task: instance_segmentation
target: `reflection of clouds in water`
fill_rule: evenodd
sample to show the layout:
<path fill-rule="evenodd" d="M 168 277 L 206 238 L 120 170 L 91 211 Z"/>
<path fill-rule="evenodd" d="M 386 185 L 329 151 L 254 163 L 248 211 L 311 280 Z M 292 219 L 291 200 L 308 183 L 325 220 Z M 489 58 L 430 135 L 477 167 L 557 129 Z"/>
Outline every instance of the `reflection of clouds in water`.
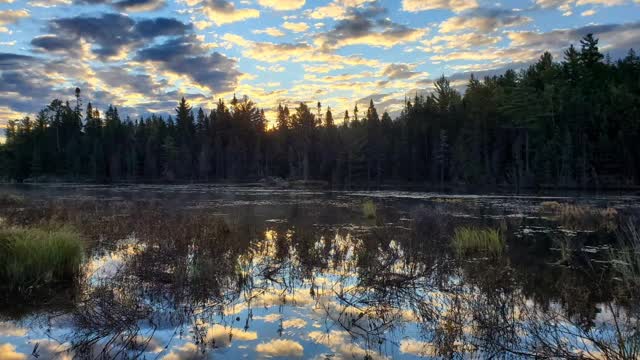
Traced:
<path fill-rule="evenodd" d="M 269 356 L 290 357 L 302 357 L 304 350 L 303 346 L 299 343 L 295 341 L 283 339 L 277 339 L 271 341 L 267 343 L 262 343 L 257 345 L 256 350 L 258 353 Z"/>
<path fill-rule="evenodd" d="M 241 329 L 231 327 L 227 327 L 217 324 L 215 324 L 208 327 L 206 335 L 206 341 L 209 343 L 214 343 L 218 347 L 228 347 L 233 340 L 240 341 L 248 341 L 257 339 L 257 332 L 251 331 L 245 331 Z"/>
<path fill-rule="evenodd" d="M 50 359 L 67 360 L 71 360 L 73 357 L 70 351 L 71 345 L 68 343 L 60 343 L 56 341 L 49 339 L 44 338 L 40 339 L 30 340 L 28 344 L 34 347 L 38 344 L 37 353 L 39 359 Z M 99 352 L 101 349 L 93 352 L 95 353 Z M 94 348 L 98 347 L 97 343 Z"/>
<path fill-rule="evenodd" d="M 437 355 L 436 353 L 436 349 L 433 344 L 426 342 L 420 341 L 413 339 L 403 339 L 400 344 L 400 350 L 402 353 L 425 357 L 426 356 L 432 357 Z"/>
<path fill-rule="evenodd" d="M 147 352 L 158 353 L 162 352 L 163 347 L 157 339 L 153 337 L 147 337 L 142 335 L 138 335 L 130 340 L 129 347 L 136 349 L 143 349 Z"/>
<path fill-rule="evenodd" d="M 14 345 L 10 344 L 6 343 L 8 344 L 4 344 L 0 345 L 0 360 L 20 360 L 27 359 L 27 356 L 24 354 L 16 352 L 16 349 Z"/>
<path fill-rule="evenodd" d="M 28 331 L 26 328 L 22 328 L 17 326 L 16 324 L 9 322 L 0 322 L 0 336 L 22 337 L 26 335 Z"/>
<path fill-rule="evenodd" d="M 278 321 L 282 318 L 282 315 L 281 314 L 273 313 L 272 314 L 268 314 L 264 316 L 253 316 L 253 319 L 257 320 L 261 320 L 265 322 L 272 323 Z"/>
<path fill-rule="evenodd" d="M 283 321 L 283 325 L 282 323 L 284 329 L 293 328 L 302 328 L 306 326 L 307 322 L 305 320 L 298 318 L 294 318 L 296 319 L 292 319 Z"/>
<path fill-rule="evenodd" d="M 316 315 L 322 318 L 327 318 L 340 323 L 355 334 L 365 335 L 367 329 L 371 329 L 372 325 L 378 326 L 392 323 L 396 326 L 400 326 L 402 322 L 409 323 L 417 321 L 417 316 L 411 309 L 403 309 L 388 305 L 383 305 L 379 304 L 375 305 L 357 307 L 350 305 L 346 305 L 332 297 L 324 297 L 318 300 L 319 306 L 314 307 L 312 310 Z M 384 325 L 380 330 L 387 328 Z"/>
<path fill-rule="evenodd" d="M 85 266 L 85 272 L 93 281 L 106 280 L 115 276 L 124 265 L 127 258 L 140 252 L 145 247 L 141 244 L 137 244 L 133 238 L 125 239 L 119 246 L 118 249 L 101 256 L 96 256 L 90 259 Z"/>
<path fill-rule="evenodd" d="M 312 305 L 315 301 L 310 294 L 308 289 L 303 288 L 299 288 L 292 291 L 284 292 L 275 288 L 269 288 L 264 290 L 254 289 L 249 297 L 252 298 L 252 305 L 255 307 L 269 308 L 273 306 L 286 305 L 301 307 Z M 232 304 L 224 308 L 224 315 L 231 315 L 238 314 L 248 309 L 248 306 L 246 302 Z"/>
<path fill-rule="evenodd" d="M 363 358 L 367 357 L 368 359 L 377 360 L 387 359 L 387 357 L 377 353 L 369 352 L 351 341 L 351 336 L 348 332 L 339 330 L 333 330 L 328 333 L 319 331 L 313 331 L 308 334 L 309 338 L 316 343 L 328 347 L 333 353 L 333 359 L 344 359 Z M 329 356 L 326 354 L 318 358 L 325 358 Z"/>
<path fill-rule="evenodd" d="M 119 351 L 122 349 L 128 349 L 136 352 L 139 351 L 149 352 L 158 354 L 165 349 L 154 337 L 149 338 L 141 335 L 137 335 L 132 338 L 119 337 L 107 345 L 103 342 L 94 343 L 78 352 L 74 352 L 72 346 L 69 342 L 61 343 L 54 340 L 44 338 L 40 339 L 30 340 L 29 345 L 34 348 L 37 343 L 37 354 L 39 359 L 46 359 L 69 360 L 80 358 L 91 358 L 91 356 L 98 358 L 121 359 L 130 359 L 129 355 L 125 352 Z"/>
<path fill-rule="evenodd" d="M 267 308 L 273 306 L 286 304 L 288 305 L 302 307 L 310 305 L 315 302 L 308 289 L 302 288 L 297 288 L 292 291 L 284 292 L 280 290 L 272 288 L 270 288 L 263 291 L 259 290 L 254 292 L 256 293 L 253 302 L 257 307 L 263 307 Z"/>
<path fill-rule="evenodd" d="M 202 359 L 203 357 L 198 346 L 192 343 L 187 343 L 182 346 L 174 349 L 168 354 L 161 359 L 165 360 L 191 360 Z"/>

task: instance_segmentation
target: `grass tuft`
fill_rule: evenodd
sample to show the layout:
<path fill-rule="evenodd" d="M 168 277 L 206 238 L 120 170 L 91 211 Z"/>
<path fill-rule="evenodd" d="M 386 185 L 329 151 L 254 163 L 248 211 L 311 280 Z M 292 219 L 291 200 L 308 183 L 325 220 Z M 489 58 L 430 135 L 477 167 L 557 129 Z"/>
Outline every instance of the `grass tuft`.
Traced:
<path fill-rule="evenodd" d="M 618 236 L 619 245 L 617 249 L 611 251 L 610 256 L 610 260 L 613 267 L 625 285 L 637 292 L 640 287 L 640 231 L 633 220 L 629 220 L 622 228 Z"/>
<path fill-rule="evenodd" d="M 79 273 L 83 255 L 83 244 L 79 234 L 67 227 L 55 228 L 16 228 L 0 229 L 0 280 L 2 284 L 12 290 L 23 290 L 29 288 L 72 280 Z"/>
<path fill-rule="evenodd" d="M 503 252 L 505 244 L 504 238 L 499 230 L 490 228 L 484 229 L 469 227 L 459 227 L 454 230 L 454 235 L 452 240 L 452 244 L 457 254 L 462 255 L 467 255 L 477 253 L 479 252 L 488 253 L 493 256 L 499 255 Z"/>
<path fill-rule="evenodd" d="M 565 227 L 574 230 L 593 230 L 602 229 L 612 231 L 616 230 L 618 211 L 614 208 L 595 208 L 588 205 L 582 205 L 566 203 L 560 203 L 553 201 L 541 202 L 541 211 L 553 214 L 554 218 Z"/>
<path fill-rule="evenodd" d="M 362 211 L 364 216 L 369 219 L 375 219 L 376 217 L 376 206 L 374 202 L 372 200 L 368 199 L 368 200 L 364 201 L 362 205 Z"/>

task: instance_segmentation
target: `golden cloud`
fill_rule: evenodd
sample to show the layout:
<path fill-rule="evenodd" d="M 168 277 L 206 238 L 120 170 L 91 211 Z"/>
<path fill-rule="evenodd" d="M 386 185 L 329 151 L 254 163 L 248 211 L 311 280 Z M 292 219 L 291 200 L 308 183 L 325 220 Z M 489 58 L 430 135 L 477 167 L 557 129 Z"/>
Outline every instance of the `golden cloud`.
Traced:
<path fill-rule="evenodd" d="M 286 22 L 282 25 L 285 29 L 289 30 L 293 32 L 303 32 L 308 31 L 309 27 L 306 23 L 302 22 Z"/>
<path fill-rule="evenodd" d="M 295 10 L 300 8 L 304 6 L 306 0 L 258 0 L 258 3 L 262 6 L 271 8 L 275 10 L 282 11 Z"/>
<path fill-rule="evenodd" d="M 416 12 L 441 9 L 447 9 L 456 12 L 460 12 L 478 7 L 478 4 L 476 0 L 402 0 L 402 10 L 410 12 Z"/>

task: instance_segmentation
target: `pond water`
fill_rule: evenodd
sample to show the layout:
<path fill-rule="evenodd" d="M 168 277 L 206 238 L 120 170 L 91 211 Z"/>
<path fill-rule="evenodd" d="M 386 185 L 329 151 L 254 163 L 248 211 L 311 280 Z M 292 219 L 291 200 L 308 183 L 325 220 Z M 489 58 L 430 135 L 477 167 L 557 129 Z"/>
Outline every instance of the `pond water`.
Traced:
<path fill-rule="evenodd" d="M 270 358 L 361 359 L 570 357 L 632 359 L 640 354 L 638 248 L 632 246 L 639 198 L 624 196 L 555 197 L 490 195 L 484 196 L 402 192 L 333 192 L 271 189 L 231 186 L 121 186 L 51 185 L 0 188 L 0 194 L 19 194 L 25 202 L 0 206 L 0 226 L 27 225 L 49 222 L 66 223 L 78 229 L 86 243 L 83 269 L 78 281 L 24 297 L 4 295 L 0 301 L 0 359 L 101 358 L 133 359 Z"/>

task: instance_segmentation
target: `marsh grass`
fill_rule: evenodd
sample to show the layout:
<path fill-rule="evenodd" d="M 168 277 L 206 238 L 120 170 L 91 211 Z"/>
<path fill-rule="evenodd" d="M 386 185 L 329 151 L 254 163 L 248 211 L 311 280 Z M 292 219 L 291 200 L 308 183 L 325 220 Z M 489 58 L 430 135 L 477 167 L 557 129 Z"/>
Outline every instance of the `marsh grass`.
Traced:
<path fill-rule="evenodd" d="M 554 201 L 545 201 L 540 204 L 542 211 L 553 215 L 555 220 L 559 222 L 563 226 L 569 229 L 576 230 L 596 230 L 601 229 L 611 231 L 616 230 L 617 226 L 616 220 L 619 212 L 614 208 L 609 207 L 605 208 L 595 208 L 588 205 L 584 205 L 565 203 L 561 203 Z"/>
<path fill-rule="evenodd" d="M 16 227 L 0 229 L 0 276 L 1 286 L 18 291 L 40 286 L 69 281 L 78 275 L 83 257 L 83 243 L 78 233 L 67 227 L 56 227 L 27 228 Z"/>
<path fill-rule="evenodd" d="M 611 251 L 609 258 L 614 270 L 628 288 L 633 289 L 637 292 L 640 287 L 640 234 L 634 221 L 630 220 L 623 225 L 618 237 L 619 244 L 618 248 Z"/>
<path fill-rule="evenodd" d="M 472 227 L 459 227 L 454 230 L 452 242 L 453 247 L 458 255 L 468 255 L 476 253 L 487 253 L 492 256 L 498 256 L 504 251 L 505 241 L 499 229 L 487 228 L 484 229 Z"/>
<path fill-rule="evenodd" d="M 377 209 L 375 204 L 372 200 L 368 199 L 368 200 L 364 201 L 362 205 L 362 211 L 364 216 L 369 219 L 375 219 L 377 215 Z"/>

